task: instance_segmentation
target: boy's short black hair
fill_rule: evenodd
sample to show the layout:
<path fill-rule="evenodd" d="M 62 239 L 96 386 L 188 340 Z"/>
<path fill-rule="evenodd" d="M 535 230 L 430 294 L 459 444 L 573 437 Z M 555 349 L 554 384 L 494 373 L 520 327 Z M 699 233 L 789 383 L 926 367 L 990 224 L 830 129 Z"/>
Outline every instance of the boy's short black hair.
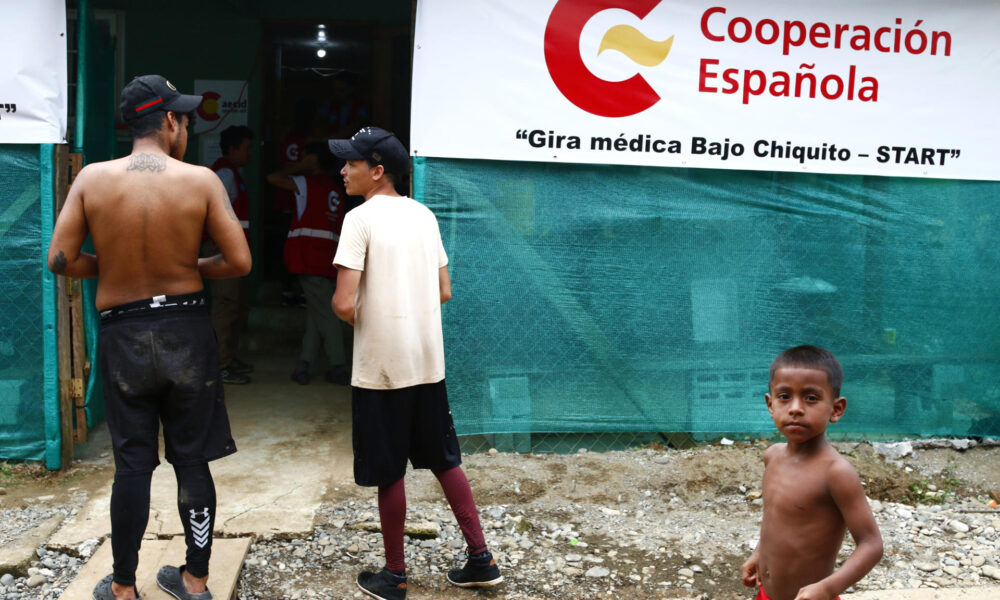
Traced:
<path fill-rule="evenodd" d="M 821 370 L 827 373 L 829 384 L 835 396 L 839 397 L 843 379 L 843 373 L 841 365 L 831 352 L 825 349 L 811 345 L 800 345 L 786 350 L 779 354 L 771 363 L 769 378 L 769 386 L 777 369 L 785 367 L 801 367 Z"/>
<path fill-rule="evenodd" d="M 233 148 L 237 148 L 242 144 L 245 139 L 253 139 L 253 132 L 249 127 L 241 125 L 235 125 L 227 128 L 220 133 L 220 148 L 223 155 L 228 154 L 229 150 Z"/>
<path fill-rule="evenodd" d="M 149 137 L 154 135 L 159 131 L 167 117 L 167 111 L 153 111 L 135 118 L 126 123 L 133 141 Z M 188 113 L 175 113 L 175 118 L 180 122 L 185 115 L 188 119 L 188 127 L 194 122 L 195 112 L 193 111 Z"/>

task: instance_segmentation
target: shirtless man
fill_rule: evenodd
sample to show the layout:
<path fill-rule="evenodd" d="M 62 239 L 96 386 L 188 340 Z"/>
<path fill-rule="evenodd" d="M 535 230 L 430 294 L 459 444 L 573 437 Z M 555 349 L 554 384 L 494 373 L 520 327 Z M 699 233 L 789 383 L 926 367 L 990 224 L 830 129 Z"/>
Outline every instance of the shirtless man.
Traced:
<path fill-rule="evenodd" d="M 113 571 L 95 587 L 94 600 L 137 599 L 135 576 L 140 544 L 148 521 L 152 470 L 158 465 L 158 427 L 162 420 L 166 459 L 173 465 L 178 483 L 178 505 L 187 543 L 187 565 L 162 567 L 156 578 L 161 588 L 180 600 L 207 600 L 212 597 L 206 586 L 215 512 L 215 488 L 207 462 L 235 452 L 220 382 L 217 348 L 203 292 L 203 278 L 228 278 L 246 275 L 252 266 L 249 248 L 221 181 L 210 169 L 181 162 L 187 143 L 187 127 L 201 97 L 180 94 L 170 82 L 155 74 L 135 78 L 123 89 L 120 107 L 133 138 L 132 154 L 120 159 L 89 165 L 78 174 L 56 223 L 47 256 L 51 272 L 79 278 L 98 277 L 96 306 L 101 315 L 99 362 L 104 381 L 104 396 L 116 467 L 111 499 Z M 221 249 L 217 256 L 197 258 L 203 228 Z M 89 232 L 96 253 L 80 252 Z"/>
<path fill-rule="evenodd" d="M 764 454 L 763 498 L 764 510 L 758 546 L 741 568 L 742 582 L 749 587 L 759 586 L 757 600 L 831 600 L 862 578 L 879 562 L 883 553 L 882 539 L 855 468 L 826 440 L 825 432 L 829 423 L 839 421 L 846 409 L 846 399 L 839 396 L 843 377 L 840 364 L 830 352 L 814 346 L 798 346 L 782 352 L 771 364 L 769 391 L 765 396 L 768 409 L 777 427 L 788 442 L 769 447 Z M 838 569 L 836 564 L 839 551 L 848 529 L 856 542 L 856 548 Z"/>

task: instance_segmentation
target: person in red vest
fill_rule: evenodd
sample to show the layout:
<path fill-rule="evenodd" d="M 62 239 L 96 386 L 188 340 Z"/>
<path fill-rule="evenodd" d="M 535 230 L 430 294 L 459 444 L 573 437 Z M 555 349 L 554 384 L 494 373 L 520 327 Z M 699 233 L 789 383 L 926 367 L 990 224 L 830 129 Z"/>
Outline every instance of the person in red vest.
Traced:
<path fill-rule="evenodd" d="M 317 110 L 315 101 L 305 96 L 295 99 L 292 121 L 292 127 L 279 143 L 279 153 L 277 157 L 278 168 L 300 162 L 306 142 L 316 134 L 323 134 L 317 130 Z M 286 235 L 295 211 L 296 204 L 294 191 L 286 189 L 279 188 L 274 191 L 274 209 L 279 215 L 275 234 Z M 305 305 L 305 299 L 298 287 L 295 275 L 284 269 L 281 277 L 282 285 L 281 305 Z"/>
<path fill-rule="evenodd" d="M 268 175 L 267 181 L 276 187 L 294 192 L 296 205 L 284 250 L 284 261 L 289 271 L 298 275 L 306 301 L 306 326 L 299 360 L 291 376 L 297 383 L 304 385 L 310 382 L 309 367 L 316 359 L 321 342 L 327 355 L 329 367 L 324 377 L 333 384 L 348 385 L 350 381 L 349 371 L 352 330 L 334 315 L 331 305 L 336 285 L 337 269 L 332 265 L 345 212 L 346 196 L 341 182 L 329 175 L 335 168 L 333 157 L 323 143 L 306 143 L 301 161 L 286 166 Z"/>
<path fill-rule="evenodd" d="M 249 373 L 253 371 L 253 366 L 240 360 L 236 356 L 241 335 L 246 326 L 250 308 L 248 282 L 246 276 L 232 279 L 210 280 L 208 284 L 211 306 L 211 318 L 218 342 L 222 382 L 229 384 L 243 384 L 250 383 Z M 221 180 L 245 235 L 249 238 L 249 195 L 239 170 L 249 162 L 252 152 L 253 131 L 245 126 L 231 126 L 221 132 L 219 145 L 224 155 L 216 160 L 211 168 Z M 212 248 L 204 248 L 206 254 L 218 252 Z"/>

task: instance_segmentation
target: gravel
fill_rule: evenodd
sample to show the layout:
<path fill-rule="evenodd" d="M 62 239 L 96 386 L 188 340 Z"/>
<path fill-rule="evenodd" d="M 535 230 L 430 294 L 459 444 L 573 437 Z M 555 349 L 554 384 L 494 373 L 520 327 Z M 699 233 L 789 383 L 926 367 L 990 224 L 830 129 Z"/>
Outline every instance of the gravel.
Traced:
<path fill-rule="evenodd" d="M 486 536 L 506 579 L 503 584 L 480 595 L 493 598 L 626 598 L 641 600 L 677 596 L 729 599 L 750 597 L 739 582 L 738 568 L 755 546 L 761 518 L 759 459 L 765 445 L 739 442 L 731 446 L 675 450 L 649 449 L 556 456 L 538 456 L 492 453 L 466 457 L 466 469 L 476 495 Z M 985 586 L 1000 583 L 1000 509 L 988 508 L 988 489 L 1000 487 L 991 474 L 974 486 L 945 485 L 946 478 L 931 479 L 945 463 L 952 474 L 966 468 L 955 461 L 978 461 L 984 467 L 997 464 L 997 446 L 970 456 L 952 445 L 944 448 L 912 446 L 914 451 L 902 457 L 861 452 L 868 444 L 839 444 L 842 453 L 863 455 L 862 478 L 873 490 L 865 469 L 890 469 L 903 487 L 919 482 L 921 503 L 883 498 L 869 500 L 885 541 L 885 558 L 854 590 Z M 305 539 L 263 539 L 254 541 L 238 584 L 241 600 L 345 598 L 361 597 L 353 582 L 360 569 L 378 569 L 384 560 L 380 534 L 355 526 L 379 520 L 373 491 L 348 485 L 333 490 L 318 511 L 313 534 Z M 464 561 L 464 540 L 432 476 L 419 472 L 408 475 L 408 516 L 415 522 L 438 524 L 439 534 L 427 539 L 405 539 L 411 597 L 443 599 L 479 597 L 446 584 L 444 574 Z M 97 539 L 79 547 L 76 556 L 40 549 L 26 575 L 0 577 L 0 600 L 56 599 L 97 546 Z M 0 524 L 0 542 L 5 542 L 53 514 L 72 514 L 83 500 L 74 496 L 71 503 L 22 508 L 4 507 Z M 849 535 L 841 559 L 854 549 Z"/>

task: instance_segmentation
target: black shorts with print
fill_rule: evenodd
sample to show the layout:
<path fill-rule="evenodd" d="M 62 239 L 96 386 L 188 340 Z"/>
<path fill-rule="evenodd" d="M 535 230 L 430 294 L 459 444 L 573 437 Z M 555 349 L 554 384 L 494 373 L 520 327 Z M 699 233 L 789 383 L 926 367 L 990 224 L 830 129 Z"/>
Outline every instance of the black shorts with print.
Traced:
<path fill-rule="evenodd" d="M 224 392 L 219 371 L 217 344 L 203 292 L 173 296 L 160 296 L 126 304 L 102 311 L 99 338 L 99 361 L 102 372 L 107 423 L 111 434 L 117 473 L 138 473 L 152 471 L 159 464 L 158 451 L 159 425 L 162 421 L 166 460 L 172 464 L 185 465 L 204 463 L 236 452 L 224 400 Z"/>
<path fill-rule="evenodd" d="M 461 455 L 447 397 L 445 380 L 434 383 L 418 385 L 400 389 L 382 390 L 352 387 L 354 470 L 356 484 L 363 486 L 381 486 L 390 484 L 405 476 L 407 459 L 418 469 L 446 470 L 461 465 Z"/>

